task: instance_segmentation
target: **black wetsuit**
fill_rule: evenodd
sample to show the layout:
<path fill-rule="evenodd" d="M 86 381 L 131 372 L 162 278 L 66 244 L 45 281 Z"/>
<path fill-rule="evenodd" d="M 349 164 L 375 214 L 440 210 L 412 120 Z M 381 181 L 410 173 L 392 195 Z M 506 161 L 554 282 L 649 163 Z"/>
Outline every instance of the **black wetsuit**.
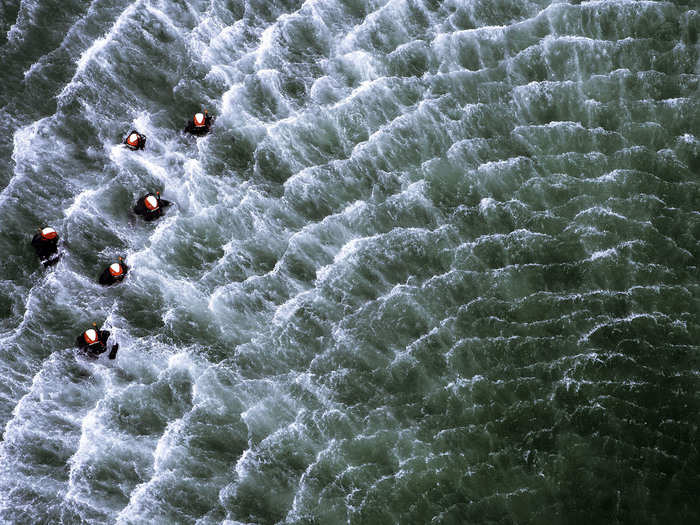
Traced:
<path fill-rule="evenodd" d="M 207 114 L 205 117 L 205 122 L 204 126 L 199 127 L 195 126 L 193 119 L 189 121 L 185 128 L 186 132 L 196 135 L 204 135 L 208 133 L 213 122 L 213 117 Z"/>
<path fill-rule="evenodd" d="M 123 273 L 115 278 L 110 272 L 108 267 L 103 271 L 99 278 L 99 283 L 106 286 L 114 284 L 122 281 L 128 272 L 129 270 L 128 266 L 122 261 L 120 264 L 122 268 Z"/>
<path fill-rule="evenodd" d="M 133 130 L 125 137 L 124 143 L 129 149 L 134 150 L 140 150 L 145 148 L 146 136 L 141 134 L 134 130 Z M 138 144 L 135 146 L 133 146 L 127 142 L 129 137 L 133 134 L 136 134 L 138 137 Z"/>
<path fill-rule="evenodd" d="M 57 257 L 53 257 L 58 253 L 58 236 L 52 239 L 45 239 L 38 233 L 32 238 L 31 244 L 34 248 L 38 257 L 43 263 L 45 265 L 51 264 L 57 260 Z"/>
<path fill-rule="evenodd" d="M 135 214 L 143 216 L 145 221 L 152 221 L 162 216 L 164 212 L 163 209 L 171 204 L 171 202 L 160 198 L 159 196 L 151 194 L 146 194 L 138 200 L 133 210 Z M 153 196 L 157 199 L 159 207 L 155 210 L 150 210 L 145 206 L 145 199 L 150 196 Z"/>
<path fill-rule="evenodd" d="M 110 335 L 110 331 L 105 330 L 98 331 L 98 342 L 91 345 L 87 343 L 83 334 L 77 337 L 75 345 L 86 353 L 88 357 L 96 358 L 101 354 L 107 351 L 107 341 Z M 119 345 L 115 343 L 113 344 L 109 355 L 109 359 L 115 359 Z"/>

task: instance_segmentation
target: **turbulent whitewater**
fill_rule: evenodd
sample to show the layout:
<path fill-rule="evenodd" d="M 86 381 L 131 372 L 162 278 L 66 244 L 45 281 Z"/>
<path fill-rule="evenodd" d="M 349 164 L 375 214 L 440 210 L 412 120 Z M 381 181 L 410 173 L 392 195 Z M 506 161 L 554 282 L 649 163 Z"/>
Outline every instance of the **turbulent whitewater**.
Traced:
<path fill-rule="evenodd" d="M 0 522 L 16 524 L 232 524 L 700 523 L 700 269 L 700 8 L 695 1 L 383 0 L 6 0 L 0 8 L 0 308 Z M 75 338 L 94 321 L 112 331 L 121 348 L 116 360 L 87 361 L 73 347 Z M 41 268 L 29 244 L 33 232 L 48 224 L 61 234 L 64 257 L 55 267 Z M 156 223 L 139 221 L 130 211 L 139 195 L 157 190 L 174 203 Z M 123 283 L 105 289 L 96 282 L 101 271 L 121 254 L 132 269 Z M 181 133 L 188 118 L 204 108 L 217 117 L 210 135 L 198 139 Z M 135 153 L 119 145 L 132 128 L 148 135 L 147 149 Z"/>

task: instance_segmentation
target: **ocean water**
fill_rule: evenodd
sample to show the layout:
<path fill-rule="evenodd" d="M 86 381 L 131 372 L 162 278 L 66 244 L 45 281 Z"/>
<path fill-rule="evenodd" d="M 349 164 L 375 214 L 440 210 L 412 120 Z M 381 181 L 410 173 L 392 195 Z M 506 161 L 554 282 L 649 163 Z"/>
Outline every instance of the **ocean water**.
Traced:
<path fill-rule="evenodd" d="M 0 268 L 0 521 L 4 523 L 123 524 L 700 524 L 700 43 L 700 6 L 696 1 L 398 0 L 2 0 L 0 18 Z M 116 360 L 86 361 L 73 347 L 75 337 L 94 322 L 111 330 L 121 349 Z M 28 242 L 37 226 L 52 225 L 61 235 L 64 258 L 53 268 L 41 268 Z M 174 204 L 160 221 L 145 224 L 129 212 L 138 196 L 157 189 Z M 101 270 L 121 254 L 133 269 L 123 283 L 106 289 L 96 283 Z M 217 117 L 211 135 L 198 139 L 181 133 L 186 120 L 203 107 Z M 133 127 L 149 137 L 145 151 L 129 152 L 119 144 Z"/>

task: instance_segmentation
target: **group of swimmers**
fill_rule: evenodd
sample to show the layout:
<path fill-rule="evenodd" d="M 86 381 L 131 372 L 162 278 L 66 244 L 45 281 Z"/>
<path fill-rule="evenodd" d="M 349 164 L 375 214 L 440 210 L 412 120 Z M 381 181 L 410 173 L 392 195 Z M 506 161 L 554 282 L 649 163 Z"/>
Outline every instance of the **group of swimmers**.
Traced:
<path fill-rule="evenodd" d="M 46 267 L 56 264 L 60 258 L 58 233 L 52 227 L 43 227 L 32 237 L 31 244 L 35 250 L 37 256 L 42 263 Z M 76 346 L 85 352 L 88 357 L 95 359 L 101 354 L 107 351 L 107 342 L 110 336 L 110 331 L 97 329 L 96 322 L 93 327 L 86 330 L 76 338 Z M 153 193 L 148 193 L 139 199 L 133 209 L 134 213 L 149 222 L 157 219 L 162 216 L 166 207 L 170 206 L 170 202 L 160 197 L 160 191 Z M 121 256 L 117 262 L 111 263 L 100 275 L 98 281 L 101 285 L 108 286 L 121 282 L 130 270 Z M 185 132 L 198 136 L 207 134 L 213 122 L 212 118 L 205 109 L 203 113 L 196 113 L 192 119 L 185 127 Z M 124 145 L 129 149 L 135 151 L 145 148 L 146 136 L 133 129 L 124 140 Z M 115 359 L 119 347 L 118 343 L 113 343 L 109 355 L 109 359 Z"/>

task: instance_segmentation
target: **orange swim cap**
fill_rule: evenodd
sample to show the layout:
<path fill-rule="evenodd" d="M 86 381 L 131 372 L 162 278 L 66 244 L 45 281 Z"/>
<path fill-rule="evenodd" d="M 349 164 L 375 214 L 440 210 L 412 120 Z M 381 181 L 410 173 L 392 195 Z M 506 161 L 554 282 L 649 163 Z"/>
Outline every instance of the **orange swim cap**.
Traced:
<path fill-rule="evenodd" d="M 148 195 L 144 200 L 144 203 L 146 207 L 149 211 L 154 211 L 158 209 L 159 207 L 158 201 L 156 197 L 152 195 Z"/>
<path fill-rule="evenodd" d="M 114 263 L 109 266 L 109 272 L 113 277 L 117 277 L 123 275 L 123 269 L 120 263 Z"/>
<path fill-rule="evenodd" d="M 98 334 L 96 330 L 94 329 L 89 329 L 85 331 L 83 335 L 84 339 L 88 345 L 96 344 L 99 340 Z"/>
<path fill-rule="evenodd" d="M 128 137 L 126 143 L 131 146 L 136 147 L 139 145 L 139 141 L 140 137 L 137 133 L 131 133 Z"/>
<path fill-rule="evenodd" d="M 53 228 L 47 227 L 40 230 L 40 234 L 43 239 L 48 240 L 54 239 L 58 236 L 56 232 Z"/>

